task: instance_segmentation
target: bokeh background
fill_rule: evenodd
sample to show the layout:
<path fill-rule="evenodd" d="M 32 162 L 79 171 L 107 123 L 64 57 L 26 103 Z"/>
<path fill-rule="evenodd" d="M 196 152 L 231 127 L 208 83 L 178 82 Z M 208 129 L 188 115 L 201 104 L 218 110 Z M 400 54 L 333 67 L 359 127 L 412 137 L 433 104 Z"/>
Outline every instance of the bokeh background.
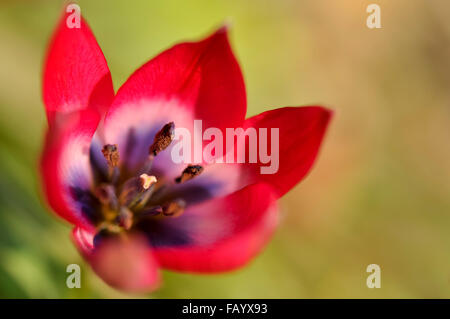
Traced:
<path fill-rule="evenodd" d="M 200 39 L 226 20 L 232 21 L 231 41 L 244 73 L 248 97 L 248 116 L 277 107 L 291 105 L 326 104 L 337 111 L 324 143 L 319 159 L 310 175 L 281 201 L 283 212 L 281 225 L 266 250 L 247 267 L 229 274 L 204 276 L 164 272 L 164 286 L 156 293 L 136 297 L 167 298 L 229 297 L 234 298 L 450 298 L 450 2 L 443 0 L 375 0 L 369 1 L 347 0 L 273 0 L 133 1 L 88 0 L 79 2 L 83 15 L 91 26 L 106 57 L 117 89 L 135 69 L 157 53 L 182 40 Z M 41 95 L 41 70 L 47 43 L 63 7 L 63 1 L 2 0 L 0 7 L 0 297 L 50 298 L 133 297 L 107 287 L 81 259 L 69 239 L 69 225 L 50 214 L 42 199 L 37 171 L 37 163 L 46 124 Z M 82 289 L 66 288 L 66 265 L 77 262 L 82 268 Z M 372 263 L 381 265 L 381 289 L 368 289 L 366 285 L 366 266 Z M 366 8 L 369 3 L 380 4 L 382 29 L 368 29 Z"/>

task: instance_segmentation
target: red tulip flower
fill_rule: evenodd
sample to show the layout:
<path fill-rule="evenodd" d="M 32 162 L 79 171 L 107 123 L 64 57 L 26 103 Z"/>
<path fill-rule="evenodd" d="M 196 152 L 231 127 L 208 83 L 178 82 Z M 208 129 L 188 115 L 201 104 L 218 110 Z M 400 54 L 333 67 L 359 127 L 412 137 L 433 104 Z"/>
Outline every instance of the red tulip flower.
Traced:
<path fill-rule="evenodd" d="M 40 165 L 46 198 L 53 211 L 73 225 L 72 237 L 77 248 L 99 276 L 111 286 L 128 291 L 147 291 L 157 288 L 160 282 L 159 269 L 201 273 L 214 273 L 232 270 L 242 266 L 259 253 L 271 236 L 277 224 L 278 213 L 277 200 L 304 178 L 313 165 L 332 113 L 321 106 L 279 108 L 246 119 L 246 93 L 241 71 L 230 47 L 226 28 L 222 28 L 203 40 L 178 44 L 161 53 L 134 72 L 115 95 L 107 63 L 93 34 L 83 19 L 79 28 L 68 28 L 64 14 L 50 44 L 44 70 L 43 97 L 49 126 Z M 274 174 L 260 174 L 261 163 L 223 163 L 192 165 L 176 163 L 170 159 L 174 128 L 181 127 L 191 129 L 194 119 L 202 120 L 204 128 L 279 128 L 279 170 Z"/>

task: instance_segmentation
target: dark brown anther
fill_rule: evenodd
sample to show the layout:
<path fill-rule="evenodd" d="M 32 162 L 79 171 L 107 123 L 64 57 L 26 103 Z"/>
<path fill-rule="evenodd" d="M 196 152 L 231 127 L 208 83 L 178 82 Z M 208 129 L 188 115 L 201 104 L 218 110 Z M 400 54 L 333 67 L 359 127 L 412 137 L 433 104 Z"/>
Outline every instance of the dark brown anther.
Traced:
<path fill-rule="evenodd" d="M 107 162 L 109 167 L 117 167 L 119 163 L 119 155 L 118 148 L 116 144 L 107 144 L 103 146 L 102 152 Z"/>
<path fill-rule="evenodd" d="M 177 217 L 181 215 L 183 213 L 186 206 L 186 202 L 184 200 L 180 199 L 176 199 L 163 207 L 163 214 L 164 216 L 173 217 Z"/>
<path fill-rule="evenodd" d="M 123 206 L 119 208 L 121 209 L 120 210 L 118 217 L 117 215 L 116 221 L 118 225 L 126 230 L 129 230 L 131 227 L 133 223 L 133 214 L 127 207 Z"/>
<path fill-rule="evenodd" d="M 147 209 L 145 209 L 141 212 L 139 213 L 139 217 L 145 218 L 148 217 L 158 216 L 162 214 L 163 214 L 163 209 L 161 206 L 157 205 L 158 206 L 154 206 Z"/>
<path fill-rule="evenodd" d="M 165 124 L 161 130 L 156 134 L 152 145 L 150 146 L 149 150 L 149 154 L 155 156 L 160 152 L 167 148 L 171 143 L 174 138 L 174 134 L 175 126 L 174 122 L 170 122 L 166 124 Z"/>
<path fill-rule="evenodd" d="M 182 183 L 191 179 L 199 175 L 203 172 L 203 167 L 199 165 L 188 165 L 183 171 L 181 175 L 182 176 L 177 177 L 175 180 L 176 183 Z"/>

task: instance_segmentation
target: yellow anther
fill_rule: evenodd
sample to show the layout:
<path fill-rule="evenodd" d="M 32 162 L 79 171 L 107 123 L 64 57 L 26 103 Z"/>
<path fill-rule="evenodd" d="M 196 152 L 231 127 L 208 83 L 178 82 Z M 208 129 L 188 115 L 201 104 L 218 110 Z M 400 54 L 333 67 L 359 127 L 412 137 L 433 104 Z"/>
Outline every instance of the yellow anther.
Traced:
<path fill-rule="evenodd" d="M 144 173 L 140 175 L 141 184 L 143 189 L 146 190 L 151 187 L 151 186 L 157 182 L 157 181 L 156 177 L 152 175 L 150 176 Z"/>

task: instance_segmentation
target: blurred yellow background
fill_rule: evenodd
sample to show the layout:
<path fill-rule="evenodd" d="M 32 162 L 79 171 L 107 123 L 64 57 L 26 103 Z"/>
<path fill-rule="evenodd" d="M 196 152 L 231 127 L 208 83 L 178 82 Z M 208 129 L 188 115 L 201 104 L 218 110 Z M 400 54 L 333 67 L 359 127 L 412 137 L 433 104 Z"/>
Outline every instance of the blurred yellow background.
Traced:
<path fill-rule="evenodd" d="M 89 0 L 78 2 L 108 61 L 116 90 L 136 68 L 161 51 L 180 41 L 200 39 L 228 19 L 232 22 L 231 42 L 244 74 L 248 97 L 248 116 L 278 107 L 292 105 L 324 104 L 337 111 L 314 169 L 306 179 L 281 200 L 283 212 L 281 225 L 265 251 L 248 266 L 238 271 L 221 275 L 192 275 L 164 272 L 164 285 L 158 292 L 142 297 L 163 298 L 419 298 L 450 298 L 450 89 L 450 2 L 443 0 L 339 0 L 275 0 L 131 1 Z M 0 238 L 0 297 L 87 298 L 130 297 L 106 286 L 81 259 L 69 239 L 70 226 L 48 213 L 40 193 L 37 171 L 37 163 L 46 124 L 41 95 L 41 70 L 47 43 L 63 7 L 63 1 L 11 0 L 0 2 Z M 66 265 L 76 262 L 82 266 L 82 289 L 66 288 Z M 381 289 L 369 289 L 366 285 L 366 266 L 374 262 L 381 266 Z M 368 29 L 366 8 L 372 2 L 381 6 L 381 29 Z"/>

